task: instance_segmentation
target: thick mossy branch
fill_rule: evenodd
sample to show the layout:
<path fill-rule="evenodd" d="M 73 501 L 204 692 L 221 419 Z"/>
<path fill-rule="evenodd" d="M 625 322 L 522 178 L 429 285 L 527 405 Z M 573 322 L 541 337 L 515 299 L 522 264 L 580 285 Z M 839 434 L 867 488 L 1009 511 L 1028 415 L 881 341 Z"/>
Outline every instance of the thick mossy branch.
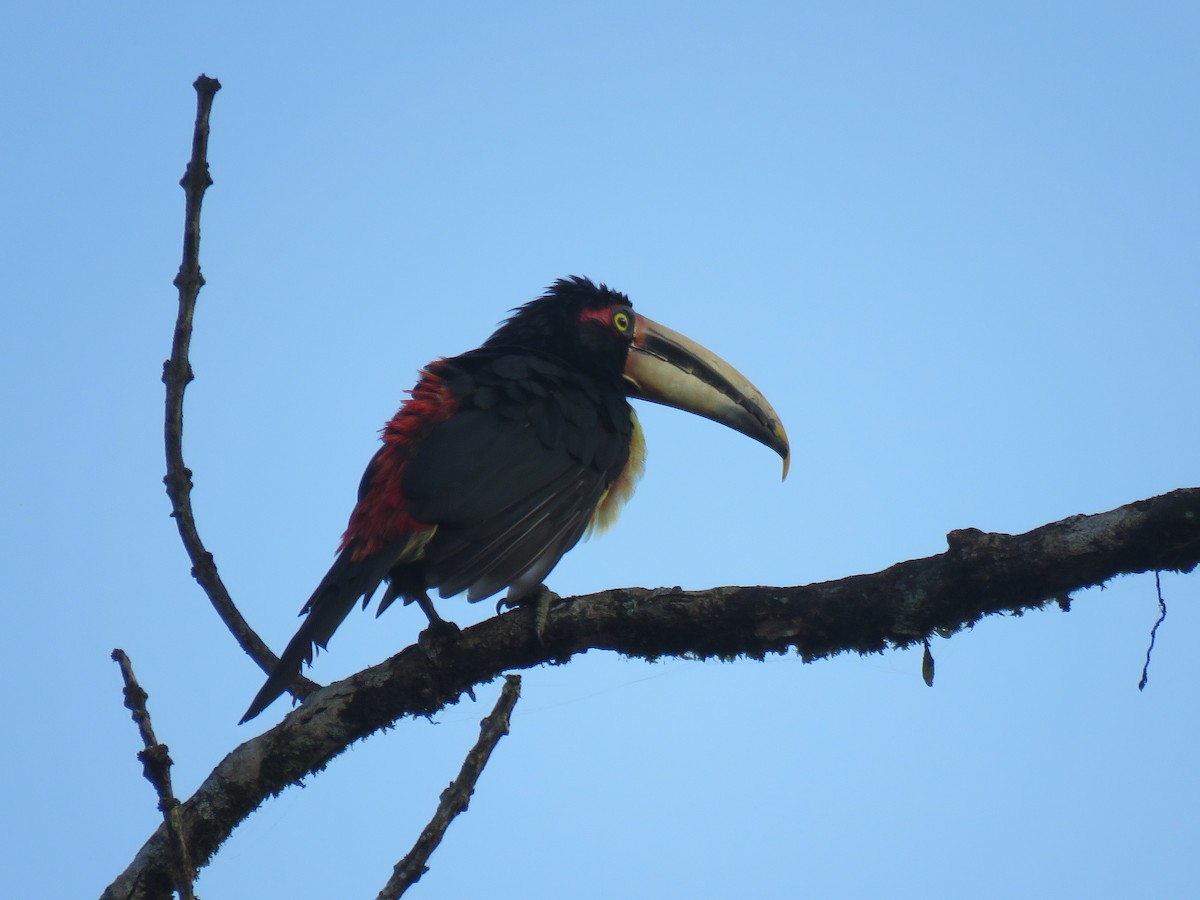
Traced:
<path fill-rule="evenodd" d="M 1096 515 L 1074 516 L 1016 536 L 966 529 L 948 534 L 949 551 L 933 557 L 901 563 L 877 573 L 799 587 L 722 587 L 704 591 L 617 589 L 565 601 L 553 609 L 540 644 L 524 609 L 506 613 L 422 648 L 414 644 L 379 665 L 317 691 L 275 727 L 232 751 L 182 807 L 186 840 L 196 866 L 205 864 L 232 829 L 268 797 L 321 768 L 353 742 L 409 716 L 431 714 L 503 672 L 566 659 L 591 649 L 610 649 L 632 657 L 755 657 L 795 650 L 807 661 L 847 651 L 869 652 L 919 643 L 931 633 L 951 634 L 991 614 L 1035 609 L 1123 574 L 1165 570 L 1190 571 L 1200 562 L 1200 489 L 1191 487 Z M 170 857 L 164 828 L 159 827 L 126 871 L 105 891 L 104 898 L 165 898 L 170 892 Z M 241 701 L 230 697 L 231 716 Z"/>

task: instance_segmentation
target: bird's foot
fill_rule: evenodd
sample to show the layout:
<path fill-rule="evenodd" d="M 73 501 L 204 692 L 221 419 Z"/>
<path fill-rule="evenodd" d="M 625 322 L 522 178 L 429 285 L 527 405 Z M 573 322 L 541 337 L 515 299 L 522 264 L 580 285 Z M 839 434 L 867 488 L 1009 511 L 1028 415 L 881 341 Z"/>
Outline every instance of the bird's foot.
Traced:
<path fill-rule="evenodd" d="M 503 598 L 496 603 L 497 616 L 510 609 L 528 607 L 532 611 L 534 631 L 539 643 L 544 645 L 544 631 L 551 606 L 563 598 L 542 584 L 534 594 L 515 600 L 509 597 Z"/>
<path fill-rule="evenodd" d="M 430 658 L 436 656 L 437 649 L 436 645 L 460 633 L 460 628 L 454 623 L 440 617 L 426 593 L 414 598 L 426 616 L 429 622 L 428 626 L 419 633 L 417 643 Z"/>
<path fill-rule="evenodd" d="M 459 633 L 461 629 L 453 622 L 443 619 L 437 612 L 427 593 L 423 593 L 415 597 L 415 600 L 428 619 L 429 625 L 421 634 L 428 634 L 434 638 L 444 638 Z"/>
<path fill-rule="evenodd" d="M 420 637 L 435 640 L 444 640 L 456 636 L 461 632 L 461 628 L 454 622 L 438 618 L 436 621 L 431 621 L 427 627 L 420 632 Z"/>
<path fill-rule="evenodd" d="M 545 586 L 541 584 L 539 593 L 533 602 L 534 606 L 534 628 L 539 644 L 544 645 L 544 632 L 549 613 L 552 605 L 561 601 L 562 597 Z"/>
<path fill-rule="evenodd" d="M 551 606 L 562 599 L 560 595 L 552 591 L 543 584 L 539 586 L 538 592 L 533 596 L 523 601 L 521 605 L 529 605 L 532 611 L 534 632 L 539 644 L 545 646 L 544 633 Z"/>
<path fill-rule="evenodd" d="M 417 643 L 421 650 L 435 663 L 442 647 L 447 640 L 459 634 L 461 630 L 455 623 L 438 618 L 436 622 L 431 621 L 429 625 L 418 634 Z"/>

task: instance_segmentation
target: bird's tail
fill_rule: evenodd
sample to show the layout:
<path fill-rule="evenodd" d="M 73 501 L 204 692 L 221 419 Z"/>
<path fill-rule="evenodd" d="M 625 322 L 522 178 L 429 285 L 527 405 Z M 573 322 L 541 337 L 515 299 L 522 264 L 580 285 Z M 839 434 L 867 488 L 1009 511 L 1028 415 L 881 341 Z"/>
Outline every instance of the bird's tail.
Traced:
<path fill-rule="evenodd" d="M 386 546 L 362 559 L 354 559 L 355 545 L 352 541 L 341 553 L 301 611 L 306 618 L 281 655 L 279 661 L 239 722 L 244 723 L 255 717 L 288 689 L 299 674 L 304 663 L 311 663 L 317 647 L 324 649 L 332 635 L 344 620 L 361 596 L 365 606 L 402 551 L 404 544 Z"/>

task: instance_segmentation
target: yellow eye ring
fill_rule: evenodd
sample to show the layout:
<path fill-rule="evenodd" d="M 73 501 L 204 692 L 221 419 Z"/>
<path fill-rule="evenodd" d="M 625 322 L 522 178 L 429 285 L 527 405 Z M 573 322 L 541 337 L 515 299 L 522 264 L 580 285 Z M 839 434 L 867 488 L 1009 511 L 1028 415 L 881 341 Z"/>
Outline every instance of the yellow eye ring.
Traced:
<path fill-rule="evenodd" d="M 618 310 L 614 312 L 612 320 L 614 326 L 619 332 L 624 333 L 630 329 L 632 322 L 632 318 L 629 312 L 622 310 Z"/>

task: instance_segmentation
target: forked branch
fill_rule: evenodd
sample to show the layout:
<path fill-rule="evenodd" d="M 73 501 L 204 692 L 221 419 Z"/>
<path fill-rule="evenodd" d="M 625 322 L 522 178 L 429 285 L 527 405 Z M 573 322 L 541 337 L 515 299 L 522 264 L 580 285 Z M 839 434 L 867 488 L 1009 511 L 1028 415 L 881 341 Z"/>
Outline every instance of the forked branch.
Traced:
<path fill-rule="evenodd" d="M 182 808 L 185 834 L 197 866 L 205 864 L 232 829 L 268 797 L 318 770 L 354 742 L 407 716 L 430 715 L 506 671 L 566 660 L 590 649 L 609 649 L 631 657 L 761 657 L 769 653 L 794 652 L 807 661 L 846 652 L 866 653 L 919 644 L 930 634 L 948 636 L 988 616 L 1037 609 L 1120 575 L 1162 570 L 1191 571 L 1200 561 L 1200 488 L 1188 488 L 1091 516 L 1073 516 L 1018 536 L 969 530 L 951 532 L 945 554 L 899 563 L 881 572 L 799 587 L 721 587 L 703 591 L 616 589 L 568 600 L 553 609 L 540 644 L 522 609 L 494 617 L 425 648 L 414 644 L 384 662 L 316 692 L 277 726 L 229 753 Z M 108 899 L 164 897 L 169 893 L 169 852 L 164 828 L 159 828 L 105 895 Z"/>
<path fill-rule="evenodd" d="M 721 587 L 703 591 L 616 589 L 565 601 L 551 612 L 540 641 L 520 609 L 421 646 L 414 644 L 380 664 L 316 692 L 272 729 L 232 751 L 179 809 L 180 835 L 197 867 L 205 865 L 234 828 L 270 796 L 318 770 L 354 742 L 407 716 L 430 715 L 507 671 L 566 660 L 590 649 L 609 649 L 631 657 L 760 658 L 769 653 L 796 652 L 805 662 L 849 651 L 864 653 L 919 644 L 935 633 L 946 637 L 990 615 L 1020 612 L 1067 600 L 1071 594 L 1121 575 L 1151 571 L 1191 571 L 1200 561 L 1200 488 L 1188 488 L 1091 516 L 1072 516 L 1021 535 L 989 534 L 970 528 L 949 533 L 945 554 L 897 564 L 881 572 L 799 587 Z M 201 97 L 193 159 L 183 183 L 188 192 L 187 234 L 180 278 L 180 313 L 171 360 L 166 363 L 168 490 L 196 576 L 243 647 L 267 670 L 275 659 L 239 616 L 196 532 L 190 505 L 191 480 L 180 453 L 183 391 L 191 377 L 187 356 L 195 298 L 203 281 L 198 267 L 199 203 L 208 181 L 204 150 L 208 110 L 217 82 L 201 77 L 196 86 Z M 173 884 L 174 846 L 164 823 L 102 896 L 113 899 L 168 898 Z"/>

